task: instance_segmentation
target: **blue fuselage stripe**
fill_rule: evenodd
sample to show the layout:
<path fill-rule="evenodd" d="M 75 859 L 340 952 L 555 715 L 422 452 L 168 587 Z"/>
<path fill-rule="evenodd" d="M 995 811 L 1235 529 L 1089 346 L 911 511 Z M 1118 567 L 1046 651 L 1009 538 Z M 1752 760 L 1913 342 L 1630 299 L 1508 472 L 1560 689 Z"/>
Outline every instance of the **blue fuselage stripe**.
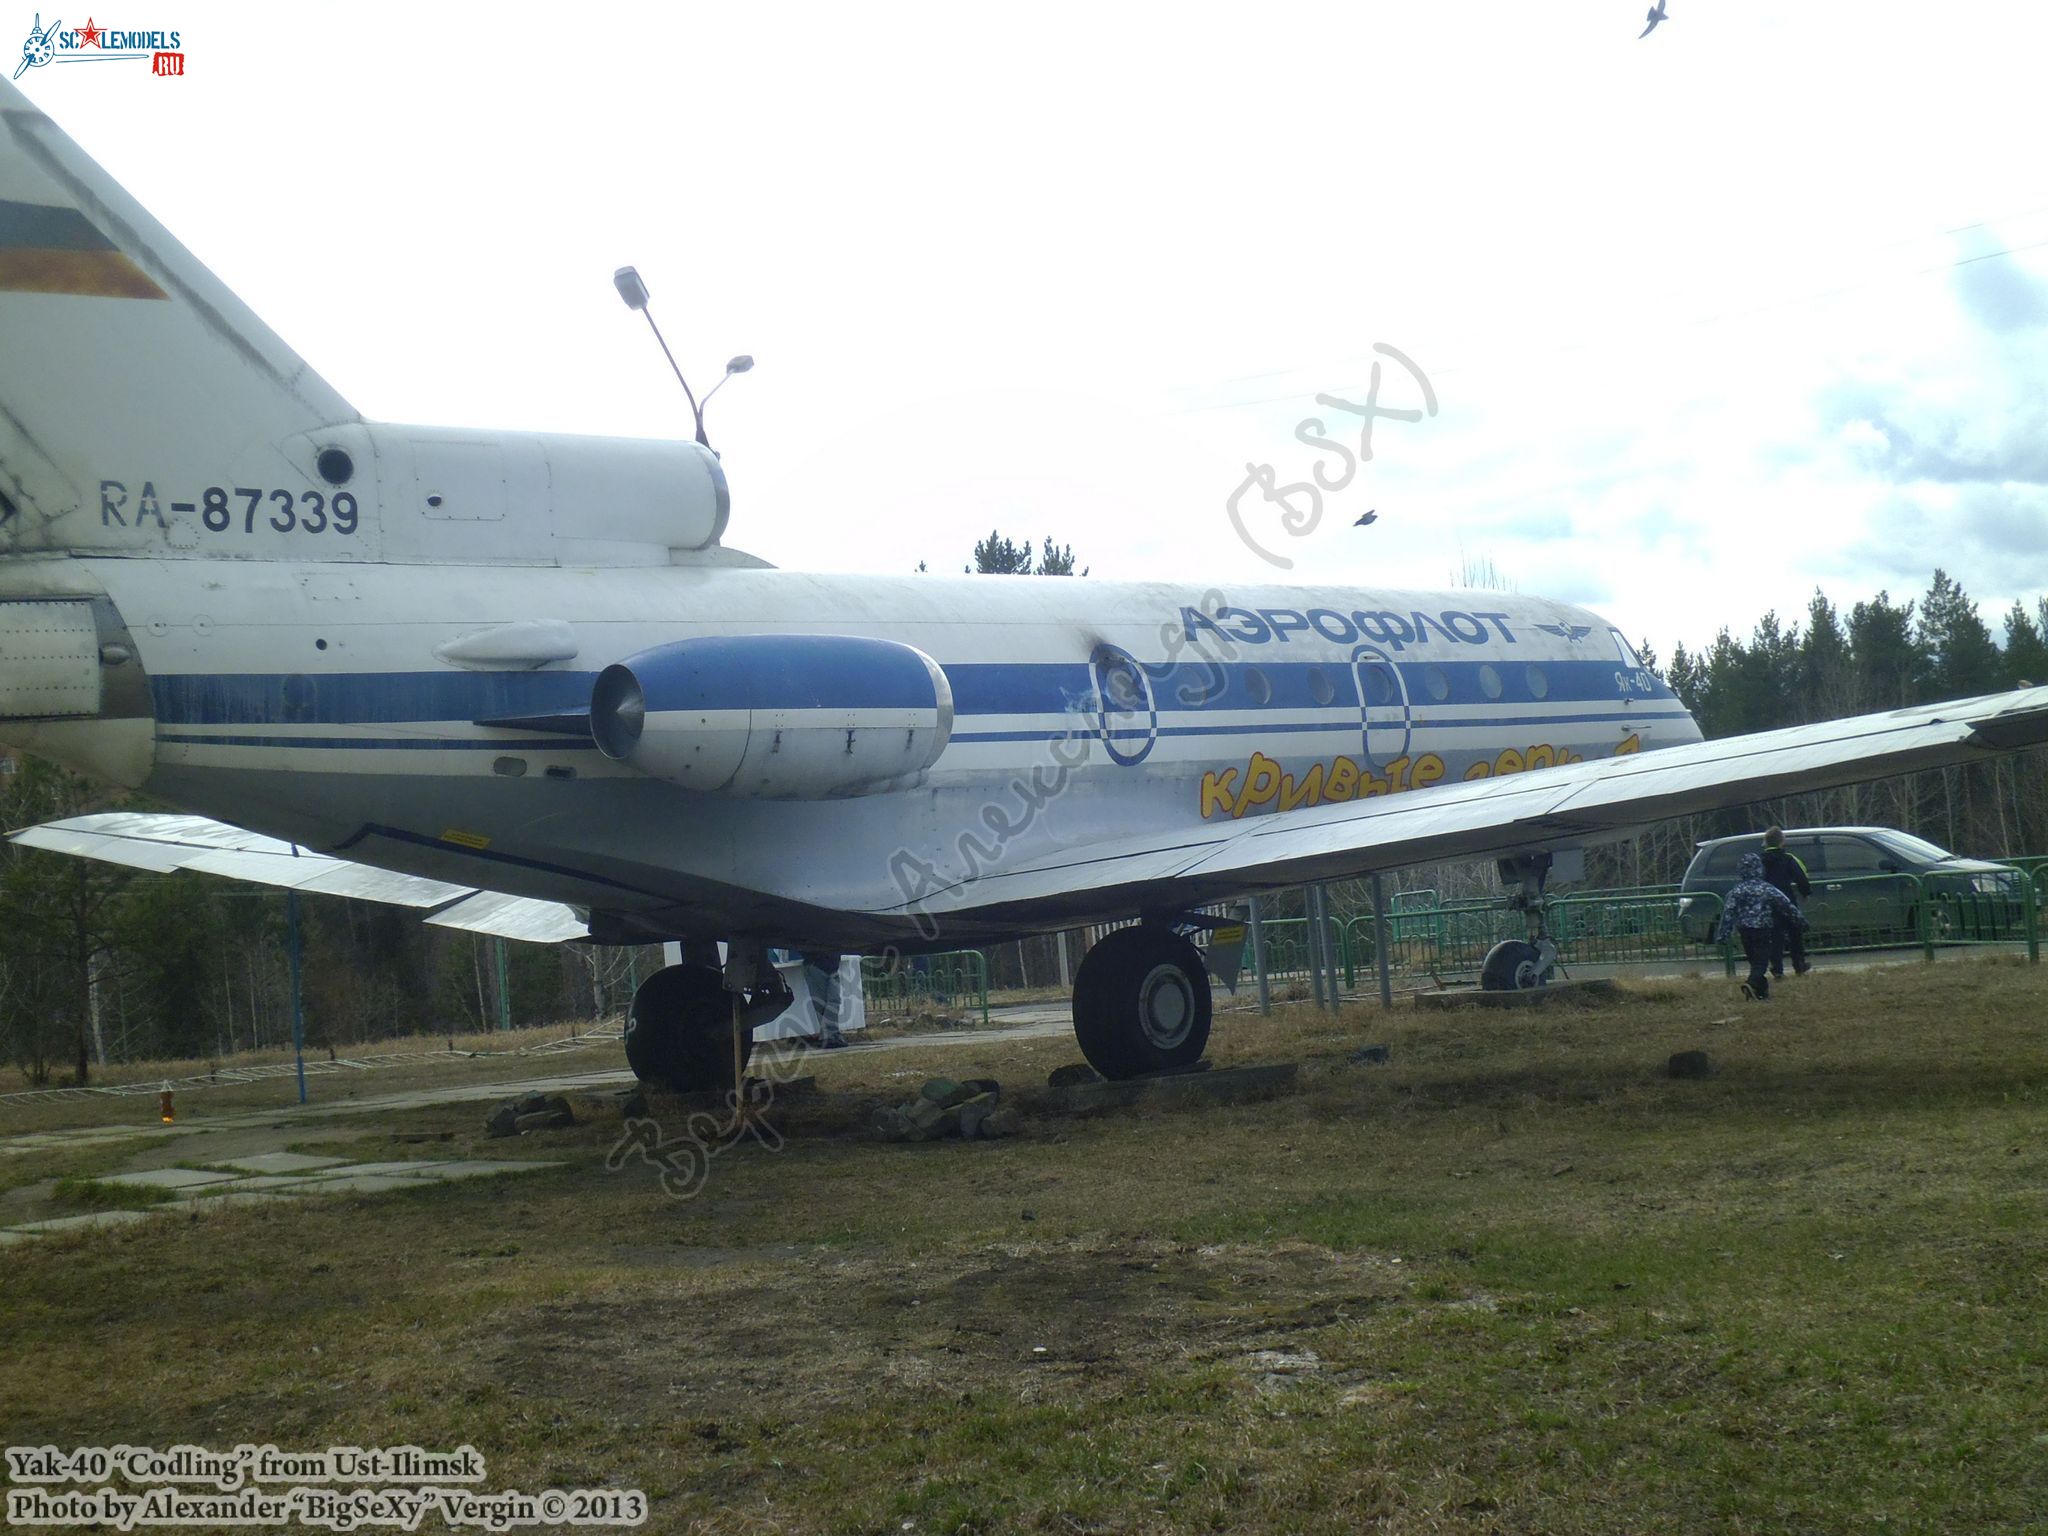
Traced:
<path fill-rule="evenodd" d="M 450 671 L 331 674 L 159 674 L 151 680 L 156 717 L 162 725 L 354 725 L 528 717 L 587 709 L 596 674 L 584 672 L 471 673 Z M 1660 718 L 1676 718 L 1672 696 L 1663 685 L 1630 695 L 1616 680 L 1636 674 L 1611 662 L 1561 661 L 1518 663 L 1400 661 L 1394 667 L 1418 723 L 1441 723 L 1429 711 L 1450 707 L 1504 709 L 1531 703 L 1613 705 L 1627 697 L 1664 706 Z M 1144 675 L 1154 708 L 1169 716 L 1209 709 L 1298 715 L 1319 708 L 1359 707 L 1359 679 L 1349 663 L 1257 662 L 1163 664 Z M 1090 667 L 1072 663 L 969 663 L 946 666 L 957 717 L 1093 714 L 1098 702 Z M 832 701 L 837 708 L 886 708 L 901 702 L 901 679 L 884 679 L 868 691 L 851 672 L 844 677 L 852 696 Z M 698 708 L 799 707 L 816 702 L 815 692 L 792 691 L 786 704 L 750 691 L 737 680 L 731 698 L 692 700 Z M 1541 723 L 1569 716 L 1501 715 L 1470 723 Z M 1401 697 L 1390 686 L 1385 697 L 1370 697 L 1371 708 L 1397 710 Z"/>
<path fill-rule="evenodd" d="M 160 732 L 158 740 L 166 744 L 301 749 L 388 750 L 495 750 L 503 752 L 596 751 L 594 740 L 564 735 L 530 738 L 491 738 L 315 736 L 294 736 Z"/>

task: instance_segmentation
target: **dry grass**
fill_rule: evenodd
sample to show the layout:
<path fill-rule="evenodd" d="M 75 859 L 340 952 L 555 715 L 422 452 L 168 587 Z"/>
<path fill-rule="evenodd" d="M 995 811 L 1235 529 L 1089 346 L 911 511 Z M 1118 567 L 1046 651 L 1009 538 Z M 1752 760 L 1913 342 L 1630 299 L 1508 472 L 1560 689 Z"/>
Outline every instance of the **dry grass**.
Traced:
<path fill-rule="evenodd" d="M 1812 976 L 1766 1008 L 1741 1008 L 1720 979 L 1636 986 L 1624 1006 L 1507 1014 L 1297 1010 L 1219 1025 L 1219 1061 L 1305 1060 L 1304 1090 L 1279 1102 L 1061 1120 L 1037 1108 L 1025 1137 L 1001 1144 L 874 1145 L 847 1134 L 870 1103 L 904 1096 L 931 1071 L 1031 1084 L 1076 1053 L 1062 1040 L 914 1047 L 812 1059 L 822 1096 L 784 1105 L 779 1151 L 753 1141 L 721 1153 L 696 1199 L 671 1201 L 643 1162 L 604 1173 L 614 1118 L 515 1144 L 570 1165 L 503 1183 L 187 1217 L 8 1250 L 0 1314 L 0 1431 L 10 1443 L 476 1444 L 497 1487 L 619 1483 L 655 1497 L 653 1529 L 723 1531 L 1954 1531 L 2028 1528 L 2048 1505 L 2048 1249 L 2041 972 L 1988 962 Z M 472 1106 L 403 1116 L 459 1133 L 434 1155 L 500 1155 Z M 1717 1063 L 1703 1083 L 1663 1077 L 1666 1054 L 1698 1046 Z M 357 1122 L 351 1155 L 409 1155 Z M 1366 1040 L 1392 1046 L 1391 1066 L 1351 1067 L 1345 1057 Z"/>
<path fill-rule="evenodd" d="M 405 1038 L 338 1053 L 343 1064 L 334 1064 L 324 1050 L 306 1052 L 310 1103 L 344 1102 L 421 1088 L 516 1080 L 545 1074 L 605 1071 L 624 1066 L 617 1038 L 605 1038 L 538 1055 L 530 1054 L 534 1047 L 567 1040 L 573 1026 L 550 1026 L 501 1034 L 457 1036 L 451 1052 L 447 1036 Z M 232 1072 L 255 1067 L 290 1067 L 294 1057 L 288 1049 L 247 1052 L 218 1060 L 112 1066 L 92 1079 L 94 1086 L 177 1084 L 174 1103 L 179 1122 L 202 1123 L 221 1116 L 297 1105 L 297 1083 L 291 1071 L 246 1082 L 235 1081 Z M 0 1098 L 0 1135 L 81 1126 L 152 1125 L 158 1122 L 158 1100 L 153 1092 Z M 211 1079 L 203 1084 L 178 1082 L 195 1076 Z M 6 1177 L 4 1160 L 0 1160 L 0 1180 Z M 363 1063 L 366 1071 L 344 1063 Z"/>

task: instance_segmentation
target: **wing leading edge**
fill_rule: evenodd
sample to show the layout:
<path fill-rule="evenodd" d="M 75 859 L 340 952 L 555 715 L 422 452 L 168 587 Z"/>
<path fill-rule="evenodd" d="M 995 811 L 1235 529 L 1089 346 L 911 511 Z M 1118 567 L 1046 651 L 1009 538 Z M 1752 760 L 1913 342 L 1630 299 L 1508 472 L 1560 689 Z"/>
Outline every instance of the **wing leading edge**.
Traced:
<path fill-rule="evenodd" d="M 294 845 L 197 816 L 138 813 L 102 813 L 36 825 L 12 835 L 22 845 L 160 873 L 187 870 L 316 894 L 357 898 L 422 909 L 429 924 L 531 942 L 554 943 L 590 937 L 585 918 L 568 906 L 401 874 L 299 849 Z"/>
<path fill-rule="evenodd" d="M 886 912 L 1029 925 L 1053 914 L 1191 908 L 1251 892 L 1412 865 L 1602 840 L 1661 819 L 1910 772 L 1979 761 L 1989 754 L 2048 743 L 2048 686 L 1814 724 L 1312 809 L 1081 849 L 1032 865 L 930 890 Z"/>

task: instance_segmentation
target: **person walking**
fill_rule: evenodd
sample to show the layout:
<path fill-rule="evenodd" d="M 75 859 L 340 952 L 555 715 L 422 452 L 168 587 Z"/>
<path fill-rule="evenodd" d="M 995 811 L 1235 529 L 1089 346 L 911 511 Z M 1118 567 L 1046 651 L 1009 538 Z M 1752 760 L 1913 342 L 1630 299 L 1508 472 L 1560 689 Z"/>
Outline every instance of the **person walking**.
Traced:
<path fill-rule="evenodd" d="M 1763 879 L 1796 902 L 1811 895 L 1812 887 L 1804 867 L 1798 858 L 1785 850 L 1783 827 L 1774 825 L 1765 830 L 1762 855 Z M 1774 924 L 1769 967 L 1773 978 L 1782 978 L 1788 949 L 1795 974 L 1803 975 L 1812 969 L 1805 952 L 1805 921 L 1789 921 L 1780 916 Z"/>
<path fill-rule="evenodd" d="M 1716 942 L 1723 942 L 1733 933 L 1738 936 L 1749 964 L 1749 976 L 1742 988 L 1743 997 L 1764 1000 L 1770 995 L 1767 971 L 1778 919 L 1783 916 L 1796 923 L 1804 920 L 1799 908 L 1784 892 L 1764 879 L 1763 860 L 1758 853 L 1743 854 L 1738 867 L 1739 882 L 1726 893 Z"/>

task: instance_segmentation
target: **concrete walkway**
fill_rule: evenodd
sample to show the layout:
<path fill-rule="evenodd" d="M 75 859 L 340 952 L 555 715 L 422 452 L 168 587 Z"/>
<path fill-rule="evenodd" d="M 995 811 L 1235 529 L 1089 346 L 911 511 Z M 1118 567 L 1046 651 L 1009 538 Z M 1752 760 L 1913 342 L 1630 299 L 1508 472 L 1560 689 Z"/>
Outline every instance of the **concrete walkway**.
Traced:
<path fill-rule="evenodd" d="M 103 1185 L 166 1192 L 173 1198 L 144 1208 L 118 1208 L 23 1223 L 0 1229 L 0 1248 L 44 1235 L 121 1225 L 198 1206 L 222 1208 L 312 1197 L 375 1193 L 471 1178 L 501 1176 L 560 1165 L 541 1161 L 456 1160 L 366 1163 L 283 1152 L 274 1152 L 230 1159 L 199 1168 L 161 1168 L 106 1175 L 90 1182 Z"/>
<path fill-rule="evenodd" d="M 321 1121 L 414 1110 L 450 1104 L 504 1100 L 529 1094 L 603 1091 L 631 1085 L 634 1076 L 623 1064 L 611 1069 L 405 1090 L 327 1103 L 290 1104 L 186 1119 L 169 1127 L 156 1122 L 37 1131 L 0 1136 L 0 1154 L 67 1149 L 138 1138 L 166 1141 L 200 1132 L 279 1128 L 279 1142 L 297 1138 L 302 1129 Z M 850 1050 L 869 1053 L 1060 1036 L 1071 1031 L 1071 1010 L 1063 1004 L 1032 1004 L 991 1010 L 991 1028 L 911 1034 L 864 1040 L 856 1033 Z M 766 1047 L 757 1053 L 756 1061 L 777 1061 L 809 1054 L 803 1047 Z"/>

